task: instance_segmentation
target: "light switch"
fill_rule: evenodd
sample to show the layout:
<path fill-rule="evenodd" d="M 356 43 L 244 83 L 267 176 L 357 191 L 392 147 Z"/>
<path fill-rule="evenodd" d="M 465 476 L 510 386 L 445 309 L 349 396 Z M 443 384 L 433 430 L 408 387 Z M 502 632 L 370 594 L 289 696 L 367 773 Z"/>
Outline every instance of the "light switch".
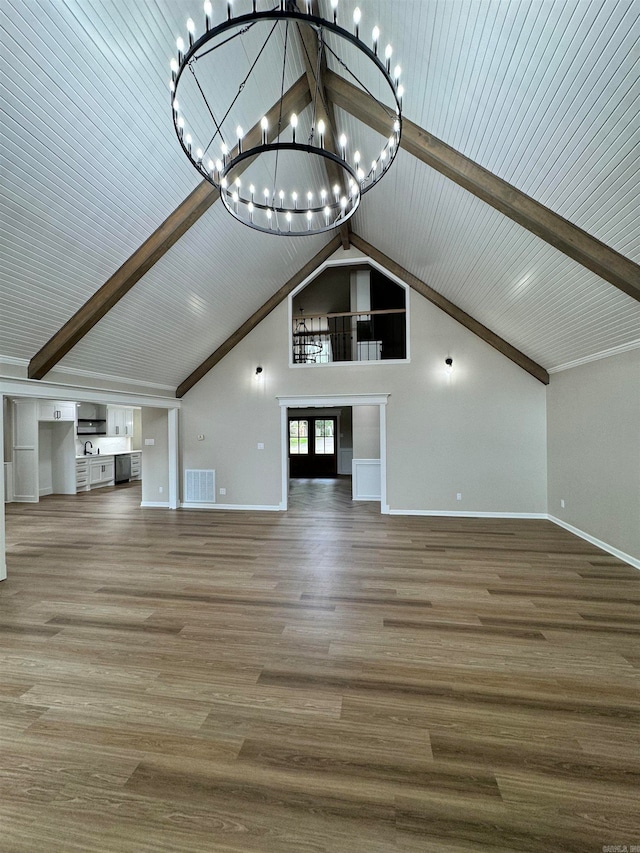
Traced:
<path fill-rule="evenodd" d="M 147 446 L 153 446 L 155 443 L 155 439 L 151 438 L 147 438 L 144 440 L 144 444 Z"/>
<path fill-rule="evenodd" d="M 262 442 L 258 442 L 257 447 L 258 450 L 264 450 L 264 443 Z"/>
<path fill-rule="evenodd" d="M 205 437 L 204 434 L 198 434 L 197 439 L 199 441 L 203 441 Z"/>

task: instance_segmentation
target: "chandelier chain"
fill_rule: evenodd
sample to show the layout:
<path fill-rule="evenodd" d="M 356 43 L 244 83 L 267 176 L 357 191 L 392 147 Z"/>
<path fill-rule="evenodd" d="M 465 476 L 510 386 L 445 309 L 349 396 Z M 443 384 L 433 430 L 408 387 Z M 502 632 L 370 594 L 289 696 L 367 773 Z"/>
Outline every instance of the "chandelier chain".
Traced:
<path fill-rule="evenodd" d="M 283 63 L 281 84 L 281 88 L 277 135 L 278 142 L 280 141 L 280 137 L 282 122 L 282 118 L 284 91 L 286 63 L 288 45 L 289 23 L 287 20 L 285 29 L 285 33 L 283 57 Z M 275 189 L 277 185 L 277 180 L 279 153 L 279 150 L 276 151 L 275 161 L 273 187 L 272 192 L 275 197 Z"/>
<path fill-rule="evenodd" d="M 224 139 L 221 128 L 216 120 L 215 116 L 209 104 L 205 94 L 195 73 L 192 62 L 189 62 L 189 68 L 201 94 L 204 102 L 215 126 L 216 130 L 204 149 L 204 153 L 207 153 L 210 147 L 219 133 L 222 143 Z"/>

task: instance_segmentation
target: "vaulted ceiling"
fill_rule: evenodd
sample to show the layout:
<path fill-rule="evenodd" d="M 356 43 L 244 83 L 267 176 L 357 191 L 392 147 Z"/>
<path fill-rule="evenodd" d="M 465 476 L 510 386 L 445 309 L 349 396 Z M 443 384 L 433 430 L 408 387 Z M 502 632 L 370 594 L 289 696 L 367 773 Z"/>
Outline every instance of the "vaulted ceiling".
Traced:
<path fill-rule="evenodd" d="M 56 0 L 5 0 L 0 6 L 0 73 L 2 117 L 0 159 L 0 357 L 26 364 L 199 184 L 198 175 L 183 156 L 174 136 L 168 97 L 168 64 L 187 17 L 202 20 L 201 0 Z M 361 3 L 364 33 L 377 24 L 403 66 L 405 115 L 417 125 L 633 261 L 640 264 L 640 6 L 636 0 L 369 0 Z M 640 344 L 640 304 L 633 298 L 404 150 L 391 171 L 364 199 L 352 225 L 360 236 L 548 370 L 605 352 Z M 328 237 L 281 238 L 254 232 L 234 221 L 217 201 L 197 221 L 59 362 L 62 368 L 176 387 L 327 243 Z M 337 107 L 337 122 L 348 135 L 354 119 Z M 349 21 L 356 3 L 340 0 L 340 17 Z M 214 15 L 222 17 L 227 4 L 214 0 Z M 234 9 L 249 11 L 251 0 L 236 0 Z"/>

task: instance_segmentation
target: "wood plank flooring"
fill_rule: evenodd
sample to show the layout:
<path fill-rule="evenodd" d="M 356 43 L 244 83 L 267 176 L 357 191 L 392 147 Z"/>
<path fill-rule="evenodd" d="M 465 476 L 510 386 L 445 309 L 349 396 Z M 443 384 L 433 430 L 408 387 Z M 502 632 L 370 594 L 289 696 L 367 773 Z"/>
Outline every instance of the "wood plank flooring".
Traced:
<path fill-rule="evenodd" d="M 237 853 L 468 853 L 480 851 L 601 851 L 605 845 L 640 845 L 640 573 L 546 521 L 384 517 L 376 504 L 352 504 L 344 480 L 293 484 L 289 513 L 142 510 L 138 484 L 7 507 L 8 580 L 0 586 L 0 850 L 4 853 L 91 851 L 149 851 Z"/>

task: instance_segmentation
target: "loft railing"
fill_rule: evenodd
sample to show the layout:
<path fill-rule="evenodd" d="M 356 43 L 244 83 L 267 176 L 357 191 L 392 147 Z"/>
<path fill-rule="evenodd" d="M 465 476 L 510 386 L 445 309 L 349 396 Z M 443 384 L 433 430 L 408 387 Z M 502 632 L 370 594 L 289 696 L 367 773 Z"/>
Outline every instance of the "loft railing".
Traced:
<path fill-rule="evenodd" d="M 293 364 L 371 361 L 406 358 L 406 308 L 359 312 L 344 312 L 321 315 L 299 315 L 293 319 L 292 346 Z"/>

